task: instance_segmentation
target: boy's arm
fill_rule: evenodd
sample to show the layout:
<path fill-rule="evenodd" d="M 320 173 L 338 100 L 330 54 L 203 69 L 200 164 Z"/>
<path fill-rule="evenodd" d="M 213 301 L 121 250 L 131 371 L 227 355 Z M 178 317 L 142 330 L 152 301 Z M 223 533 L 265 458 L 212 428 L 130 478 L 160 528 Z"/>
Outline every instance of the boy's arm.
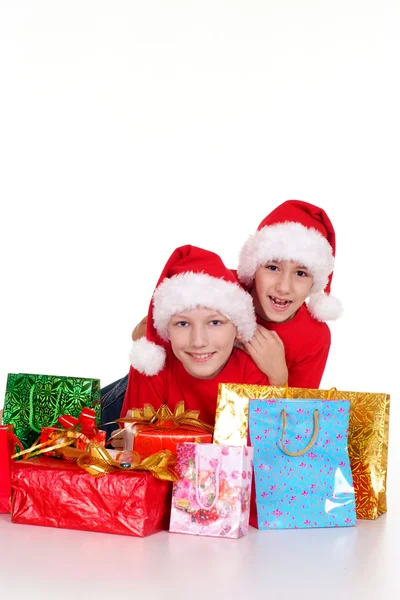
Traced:
<path fill-rule="evenodd" d="M 324 372 L 330 348 L 330 344 L 322 346 L 312 354 L 307 356 L 289 368 L 289 372 L 288 385 L 291 387 L 297 387 L 314 389 L 318 389 Z"/>
<path fill-rule="evenodd" d="M 252 359 L 247 353 L 243 353 L 248 355 L 245 358 L 245 364 L 243 372 L 243 378 L 241 383 L 249 385 L 254 385 L 269 386 L 270 384 L 268 378 L 257 366 Z"/>

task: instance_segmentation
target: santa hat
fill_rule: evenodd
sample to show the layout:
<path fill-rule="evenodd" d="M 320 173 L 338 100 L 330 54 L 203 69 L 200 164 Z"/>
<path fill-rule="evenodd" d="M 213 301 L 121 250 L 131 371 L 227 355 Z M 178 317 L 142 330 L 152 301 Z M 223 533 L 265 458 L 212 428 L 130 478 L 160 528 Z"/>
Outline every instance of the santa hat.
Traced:
<path fill-rule="evenodd" d="M 335 233 L 331 222 L 324 210 L 311 204 L 297 200 L 288 200 L 271 212 L 259 225 L 256 233 L 247 240 L 240 253 L 237 273 L 239 279 L 245 286 L 250 287 L 258 268 L 270 261 L 297 261 L 309 270 L 313 277 L 313 283 L 308 303 L 308 307 L 313 317 L 319 321 L 334 320 L 340 316 L 342 309 L 340 301 L 330 295 L 335 253 Z"/>
<path fill-rule="evenodd" d="M 134 342 L 130 354 L 130 362 L 135 369 L 148 376 L 155 375 L 164 368 L 166 353 L 165 349 L 169 343 L 168 326 L 171 317 L 175 314 L 201 307 L 217 310 L 232 322 L 237 327 L 238 335 L 241 335 L 244 341 L 250 341 L 256 328 L 255 314 L 251 296 L 242 288 L 231 271 L 227 269 L 217 254 L 194 246 L 187 245 L 178 248 L 172 253 L 161 274 L 150 304 L 146 327 L 146 336 Z"/>

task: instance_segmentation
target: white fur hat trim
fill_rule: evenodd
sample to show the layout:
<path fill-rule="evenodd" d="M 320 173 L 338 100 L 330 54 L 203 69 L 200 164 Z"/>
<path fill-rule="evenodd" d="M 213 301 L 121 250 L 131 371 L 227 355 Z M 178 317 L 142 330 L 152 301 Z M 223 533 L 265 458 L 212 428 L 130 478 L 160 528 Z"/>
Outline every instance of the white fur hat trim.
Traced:
<path fill-rule="evenodd" d="M 258 268 L 270 261 L 296 261 L 308 269 L 314 277 L 311 293 L 323 291 L 328 282 L 328 278 L 334 267 L 334 259 L 332 248 L 326 238 L 315 229 L 306 227 L 299 223 L 290 221 L 265 227 L 258 231 L 247 240 L 240 252 L 238 270 L 238 277 L 243 284 L 250 286 Z"/>
<path fill-rule="evenodd" d="M 245 341 L 249 341 L 252 337 L 256 328 L 256 320 L 251 296 L 237 284 L 202 273 L 188 272 L 165 279 L 158 287 L 153 294 L 153 320 L 155 328 L 162 339 L 168 340 L 168 323 L 173 315 L 199 307 L 203 307 L 216 310 L 230 320 L 238 328 L 238 334 L 242 336 Z"/>

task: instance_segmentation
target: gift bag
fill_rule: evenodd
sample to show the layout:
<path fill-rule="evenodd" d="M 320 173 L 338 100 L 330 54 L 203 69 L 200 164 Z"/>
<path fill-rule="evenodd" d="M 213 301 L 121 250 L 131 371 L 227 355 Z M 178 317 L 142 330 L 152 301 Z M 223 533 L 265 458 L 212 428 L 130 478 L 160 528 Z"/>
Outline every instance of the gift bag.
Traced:
<path fill-rule="evenodd" d="M 254 470 L 258 525 L 258 529 L 273 529 L 350 526 L 356 525 L 355 497 L 347 445 L 349 414 L 349 401 L 293 400 L 251 400 L 249 410 L 249 426 L 251 443 L 254 448 Z"/>
<path fill-rule="evenodd" d="M 247 445 L 248 417 L 249 399 L 269 399 L 273 398 L 350 400 L 348 448 L 356 498 L 357 519 L 375 519 L 387 510 L 386 493 L 390 396 L 386 394 L 339 391 L 334 388 L 326 390 L 232 384 L 220 384 L 217 405 L 214 435 L 214 443 Z"/>
<path fill-rule="evenodd" d="M 3 424 L 13 424 L 15 433 L 25 448 L 30 447 L 38 437 L 43 427 L 49 427 L 55 424 L 59 416 L 67 414 L 77 418 L 85 406 L 95 408 L 97 421 L 100 422 L 101 407 L 100 402 L 100 380 L 70 377 L 28 374 L 21 373 L 17 374 L 8 374 L 3 415 Z"/>
<path fill-rule="evenodd" d="M 170 531 L 190 534 L 237 538 L 246 535 L 248 531 L 252 472 L 253 448 L 226 446 L 219 446 L 211 444 L 182 443 L 177 446 L 177 461 L 176 470 L 180 479 L 173 485 Z"/>

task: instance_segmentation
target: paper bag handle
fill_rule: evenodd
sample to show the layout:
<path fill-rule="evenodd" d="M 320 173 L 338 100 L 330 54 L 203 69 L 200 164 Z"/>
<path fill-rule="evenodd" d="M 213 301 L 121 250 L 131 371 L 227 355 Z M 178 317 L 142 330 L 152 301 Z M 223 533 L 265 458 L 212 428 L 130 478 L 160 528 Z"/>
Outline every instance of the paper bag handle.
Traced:
<path fill-rule="evenodd" d="M 41 431 L 41 427 L 38 428 L 33 422 L 34 411 L 33 402 L 33 396 L 35 385 L 36 384 L 32 384 L 30 391 L 29 398 L 29 424 L 30 428 L 38 433 L 42 432 Z M 56 423 L 59 412 L 60 399 L 63 387 L 63 383 L 61 383 L 59 387 L 54 414 L 54 417 L 51 425 L 47 425 L 50 426 Z"/>
<path fill-rule="evenodd" d="M 315 410 L 313 414 L 314 420 L 314 429 L 312 437 L 310 441 L 304 449 L 296 452 L 291 452 L 285 448 L 284 439 L 286 431 L 286 413 L 284 409 L 281 411 L 282 419 L 282 428 L 281 445 L 281 449 L 283 453 L 289 456 L 295 457 L 303 455 L 312 447 L 316 440 L 318 434 L 319 428 L 319 421 L 318 410 Z"/>
<path fill-rule="evenodd" d="M 222 458 L 218 457 L 218 464 L 215 471 L 215 477 L 216 481 L 215 488 L 215 496 L 213 501 L 209 506 L 204 505 L 200 499 L 199 494 L 199 483 L 198 479 L 199 471 L 199 464 L 200 460 L 197 452 L 196 451 L 195 458 L 195 480 L 196 498 L 198 505 L 202 508 L 206 510 L 211 510 L 216 504 L 219 498 L 219 478 L 221 466 L 221 459 Z"/>

